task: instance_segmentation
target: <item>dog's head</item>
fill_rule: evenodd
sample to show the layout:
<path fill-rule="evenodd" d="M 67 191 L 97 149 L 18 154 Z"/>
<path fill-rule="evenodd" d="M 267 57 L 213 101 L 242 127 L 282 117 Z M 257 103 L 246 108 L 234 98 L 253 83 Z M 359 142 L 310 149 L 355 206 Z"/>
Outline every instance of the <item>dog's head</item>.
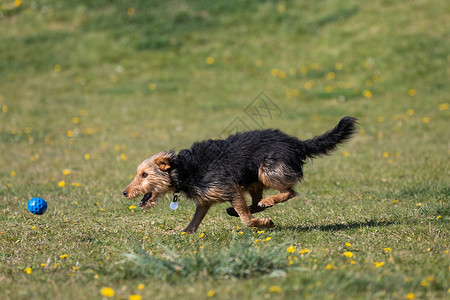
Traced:
<path fill-rule="evenodd" d="M 143 209 L 147 209 L 153 207 L 158 199 L 168 192 L 174 190 L 170 176 L 170 172 L 172 168 L 172 162 L 175 157 L 175 153 L 172 151 L 168 152 L 160 152 L 143 161 L 137 168 L 137 173 L 133 181 L 128 185 L 123 194 L 128 200 L 139 196 L 144 195 L 139 205 Z"/>

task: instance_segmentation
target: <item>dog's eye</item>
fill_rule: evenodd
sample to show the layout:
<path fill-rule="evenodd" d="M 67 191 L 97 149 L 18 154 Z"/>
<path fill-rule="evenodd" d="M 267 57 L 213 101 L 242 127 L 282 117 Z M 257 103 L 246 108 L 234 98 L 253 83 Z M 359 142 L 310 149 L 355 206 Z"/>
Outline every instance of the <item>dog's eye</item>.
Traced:
<path fill-rule="evenodd" d="M 141 178 L 145 178 L 149 175 L 145 172 L 143 172 L 141 176 L 143 177 Z"/>

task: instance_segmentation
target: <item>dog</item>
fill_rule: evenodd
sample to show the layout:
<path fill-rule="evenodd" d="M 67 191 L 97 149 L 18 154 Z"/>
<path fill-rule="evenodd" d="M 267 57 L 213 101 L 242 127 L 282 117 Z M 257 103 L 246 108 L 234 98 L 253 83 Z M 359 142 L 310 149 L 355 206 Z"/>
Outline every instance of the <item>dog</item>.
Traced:
<path fill-rule="evenodd" d="M 256 218 L 252 215 L 297 196 L 294 187 L 303 177 L 303 167 L 308 158 L 312 159 L 320 155 L 327 155 L 336 149 L 339 144 L 348 140 L 356 133 L 357 119 L 352 117 L 343 117 L 336 127 L 319 136 L 303 141 L 274 129 L 257 130 L 234 134 L 223 140 L 208 140 L 194 143 L 190 149 L 182 149 L 177 155 L 174 151 L 160 152 L 144 160 L 137 168 L 137 173 L 134 179 L 123 192 L 124 196 L 129 199 L 144 195 L 139 205 L 143 210 L 153 207 L 161 197 L 170 192 L 176 194 L 182 193 L 196 203 L 196 209 L 192 220 L 183 231 L 187 233 L 194 233 L 212 205 L 217 203 L 230 202 L 231 206 L 226 211 L 231 216 L 240 217 L 243 224 L 249 227 L 271 228 L 275 224 L 268 218 Z M 276 189 L 281 193 L 263 199 L 263 191 L 269 188 Z M 245 192 L 251 196 L 251 206 L 246 203 Z"/>

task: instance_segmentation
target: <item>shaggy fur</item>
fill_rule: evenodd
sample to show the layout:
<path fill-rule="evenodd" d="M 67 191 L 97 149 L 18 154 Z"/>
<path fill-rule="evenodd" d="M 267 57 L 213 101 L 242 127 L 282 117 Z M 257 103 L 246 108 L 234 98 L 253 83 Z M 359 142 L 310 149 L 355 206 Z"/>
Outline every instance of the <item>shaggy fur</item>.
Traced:
<path fill-rule="evenodd" d="M 284 202 L 297 195 L 293 188 L 303 177 L 302 167 L 309 158 L 329 154 L 336 149 L 337 145 L 350 139 L 356 130 L 356 118 L 344 117 L 335 128 L 319 136 L 303 141 L 277 130 L 270 129 L 250 131 L 233 135 L 224 140 L 210 140 L 194 143 L 191 148 L 182 150 L 177 154 L 173 151 L 158 153 L 145 160 L 138 166 L 136 176 L 123 193 L 128 199 L 144 195 L 139 206 L 144 209 L 152 207 L 160 197 L 169 192 L 176 193 L 181 192 L 195 201 L 197 207 L 193 218 L 184 231 L 188 233 L 194 233 L 212 204 L 223 202 L 230 202 L 232 206 L 226 210 L 229 215 L 239 217 L 246 226 L 267 228 L 275 226 L 269 218 L 256 218 L 251 215 L 276 204 Z M 280 194 L 263 199 L 263 190 L 269 188 L 279 190 Z M 252 199 L 250 207 L 246 202 L 245 193 L 249 193 Z"/>

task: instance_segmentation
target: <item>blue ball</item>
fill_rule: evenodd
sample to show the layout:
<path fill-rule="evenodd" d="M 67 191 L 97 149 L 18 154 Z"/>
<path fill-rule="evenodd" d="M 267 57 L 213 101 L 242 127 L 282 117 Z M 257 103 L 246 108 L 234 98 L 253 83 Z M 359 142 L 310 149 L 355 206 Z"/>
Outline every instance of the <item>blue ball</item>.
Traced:
<path fill-rule="evenodd" d="M 47 204 L 45 200 L 41 198 L 33 198 L 29 200 L 28 205 L 28 210 L 32 213 L 37 215 L 41 215 L 45 212 L 47 208 Z"/>

